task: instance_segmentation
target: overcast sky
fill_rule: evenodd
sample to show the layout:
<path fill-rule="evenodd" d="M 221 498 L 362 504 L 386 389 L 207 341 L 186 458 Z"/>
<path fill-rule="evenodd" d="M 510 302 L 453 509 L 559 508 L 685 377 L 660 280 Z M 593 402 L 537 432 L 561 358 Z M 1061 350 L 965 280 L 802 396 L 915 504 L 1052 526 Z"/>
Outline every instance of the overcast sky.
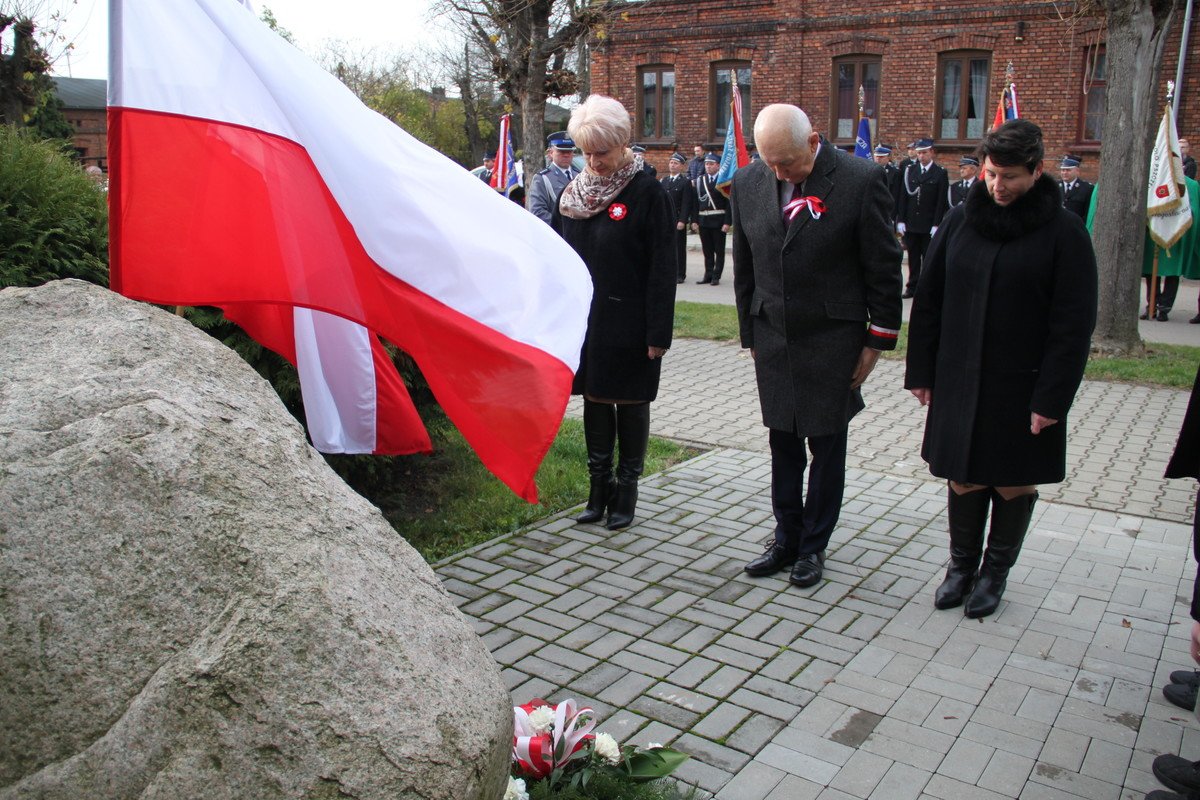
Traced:
<path fill-rule="evenodd" d="M 446 26 L 441 20 L 428 21 L 429 0 L 250 0 L 259 14 L 264 6 L 270 8 L 281 26 L 292 32 L 299 47 L 307 53 L 317 53 L 326 39 L 340 39 L 386 50 L 408 48 L 433 41 Z M 107 78 L 108 0 L 58 0 L 66 19 L 61 34 L 75 45 L 74 49 L 54 62 L 54 74 L 82 78 Z"/>

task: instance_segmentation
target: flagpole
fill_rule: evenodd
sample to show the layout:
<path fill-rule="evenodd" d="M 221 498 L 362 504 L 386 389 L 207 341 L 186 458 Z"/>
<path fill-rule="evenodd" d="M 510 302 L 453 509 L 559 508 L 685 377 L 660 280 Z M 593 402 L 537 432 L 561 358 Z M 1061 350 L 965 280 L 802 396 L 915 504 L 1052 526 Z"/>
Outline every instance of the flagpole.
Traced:
<path fill-rule="evenodd" d="M 1156 311 L 1158 267 L 1160 250 L 1161 248 L 1155 243 L 1152 264 L 1150 294 L 1148 302 L 1147 319 L 1151 321 L 1155 320 L 1156 316 Z"/>

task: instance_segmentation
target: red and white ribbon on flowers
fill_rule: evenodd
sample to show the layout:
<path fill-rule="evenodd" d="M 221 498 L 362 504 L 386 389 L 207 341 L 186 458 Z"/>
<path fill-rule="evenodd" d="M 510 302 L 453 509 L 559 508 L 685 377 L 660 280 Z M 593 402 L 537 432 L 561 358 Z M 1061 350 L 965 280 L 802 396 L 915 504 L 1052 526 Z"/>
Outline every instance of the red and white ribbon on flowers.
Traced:
<path fill-rule="evenodd" d="M 813 196 L 805 196 L 792 200 L 783 207 L 783 211 L 790 223 L 803 209 L 808 209 L 813 219 L 819 219 L 826 209 L 825 205 L 819 197 Z"/>
<path fill-rule="evenodd" d="M 595 725 L 594 712 L 589 708 L 578 708 L 574 700 L 568 699 L 554 707 L 554 723 L 550 733 L 537 733 L 529 719 L 529 715 L 534 709 L 550 705 L 542 700 L 536 699 L 527 704 L 514 707 L 514 732 L 513 757 L 522 772 L 534 778 L 543 778 L 549 775 L 555 767 L 563 766 L 572 754 L 585 746 Z"/>

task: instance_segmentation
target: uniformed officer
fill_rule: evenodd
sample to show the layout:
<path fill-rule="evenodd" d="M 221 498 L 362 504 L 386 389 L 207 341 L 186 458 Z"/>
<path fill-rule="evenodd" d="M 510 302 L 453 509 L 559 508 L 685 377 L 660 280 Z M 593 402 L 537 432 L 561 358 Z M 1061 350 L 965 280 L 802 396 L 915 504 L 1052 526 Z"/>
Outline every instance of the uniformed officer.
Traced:
<path fill-rule="evenodd" d="M 960 158 L 959 163 L 959 170 L 960 180 L 950 185 L 948 199 L 948 208 L 952 208 L 965 202 L 967 195 L 978 176 L 979 168 L 979 160 L 974 156 L 967 155 Z"/>
<path fill-rule="evenodd" d="M 693 220 L 693 229 L 699 233 L 705 262 L 704 277 L 696 283 L 718 285 L 723 271 L 727 233 L 732 221 L 730 205 L 725 195 L 716 188 L 716 178 L 721 159 L 710 151 L 704 158 L 705 174 L 696 179 L 694 183 L 697 196 L 697 210 Z"/>
<path fill-rule="evenodd" d="M 572 162 L 575 146 L 564 130 L 549 135 L 546 153 L 549 163 L 546 167 L 536 173 L 529 189 L 529 210 L 549 225 L 554 210 L 565 187 L 578 173 L 573 167 Z"/>
<path fill-rule="evenodd" d="M 687 169 L 687 174 L 689 181 L 693 182 L 699 177 L 704 174 L 704 148 L 700 145 L 694 146 L 694 157 L 688 162 Z"/>
<path fill-rule="evenodd" d="M 905 144 L 906 152 L 906 156 L 898 163 L 898 169 L 901 174 L 902 178 L 909 166 L 917 161 L 915 148 L 916 141 Z"/>
<path fill-rule="evenodd" d="M 873 160 L 884 169 L 889 193 L 892 198 L 893 206 L 890 216 L 894 226 L 900 200 L 901 184 L 902 180 L 900 170 L 891 163 L 891 148 L 881 143 L 873 149 Z"/>
<path fill-rule="evenodd" d="M 1078 168 L 1082 160 L 1080 156 L 1067 154 L 1060 163 L 1060 187 L 1063 197 L 1063 206 L 1076 214 L 1082 219 L 1086 220 L 1092 193 L 1094 188 L 1093 184 L 1078 178 Z"/>
<path fill-rule="evenodd" d="M 686 168 L 686 158 L 677 152 L 672 154 L 668 162 L 669 176 L 662 179 L 661 183 L 671 200 L 673 211 L 672 223 L 675 230 L 674 236 L 677 264 L 677 283 L 683 283 L 686 277 L 686 249 L 687 223 L 695 215 L 696 192 L 688 178 L 683 173 Z"/>
<path fill-rule="evenodd" d="M 932 237 L 936 232 L 947 209 L 949 181 L 946 170 L 934 161 L 933 141 L 924 137 L 914 143 L 917 160 L 910 165 L 903 175 L 900 210 L 897 216 L 897 228 L 903 236 L 908 255 L 909 279 L 902 297 L 911 298 L 915 293 L 920 275 L 923 258 Z"/>
<path fill-rule="evenodd" d="M 633 144 L 630 149 L 634 156 L 635 160 L 641 162 L 641 168 L 652 177 L 657 179 L 657 169 L 651 164 L 645 160 L 645 147 L 639 144 Z"/>
<path fill-rule="evenodd" d="M 490 184 L 494 172 L 496 151 L 487 151 L 484 155 L 484 169 L 479 175 L 480 179 L 486 184 Z"/>

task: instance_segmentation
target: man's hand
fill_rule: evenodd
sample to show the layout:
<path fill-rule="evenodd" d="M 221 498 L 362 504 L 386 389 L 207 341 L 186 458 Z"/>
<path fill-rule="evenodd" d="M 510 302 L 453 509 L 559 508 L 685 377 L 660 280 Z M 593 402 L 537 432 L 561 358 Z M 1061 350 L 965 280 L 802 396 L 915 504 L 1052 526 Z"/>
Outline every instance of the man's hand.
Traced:
<path fill-rule="evenodd" d="M 730 229 L 730 225 L 726 224 L 724 226 L 723 224 L 721 229 L 723 233 L 727 233 Z"/>
<path fill-rule="evenodd" d="M 903 222 L 897 222 L 896 225 L 898 233 L 903 236 L 906 232 L 906 224 Z"/>
<path fill-rule="evenodd" d="M 919 402 L 921 406 L 928 406 L 931 401 L 932 392 L 932 388 L 914 388 L 909 390 Z"/>
<path fill-rule="evenodd" d="M 648 346 L 648 358 L 651 360 L 659 359 L 667 352 L 667 348 L 664 348 L 652 346 Z"/>
<path fill-rule="evenodd" d="M 863 384 L 874 368 L 881 352 L 869 347 L 864 347 L 860 355 L 856 369 L 852 377 L 851 389 L 857 389 Z"/>
<path fill-rule="evenodd" d="M 685 230 L 687 225 L 683 222 L 677 222 L 677 230 Z"/>
<path fill-rule="evenodd" d="M 1057 424 L 1058 420 L 1045 417 L 1035 412 L 1031 412 L 1031 433 L 1035 435 L 1039 434 L 1042 430 L 1051 426 Z"/>
<path fill-rule="evenodd" d="M 930 236 L 931 238 L 936 235 L 936 234 L 938 230 L 938 226 L 932 226 L 930 232 Z"/>
<path fill-rule="evenodd" d="M 692 224 L 692 228 L 693 232 L 698 233 L 699 229 L 699 227 L 698 223 L 694 222 Z"/>
<path fill-rule="evenodd" d="M 1200 665 L 1200 622 L 1194 622 L 1191 633 L 1191 645 L 1190 649 L 1192 658 Z"/>

